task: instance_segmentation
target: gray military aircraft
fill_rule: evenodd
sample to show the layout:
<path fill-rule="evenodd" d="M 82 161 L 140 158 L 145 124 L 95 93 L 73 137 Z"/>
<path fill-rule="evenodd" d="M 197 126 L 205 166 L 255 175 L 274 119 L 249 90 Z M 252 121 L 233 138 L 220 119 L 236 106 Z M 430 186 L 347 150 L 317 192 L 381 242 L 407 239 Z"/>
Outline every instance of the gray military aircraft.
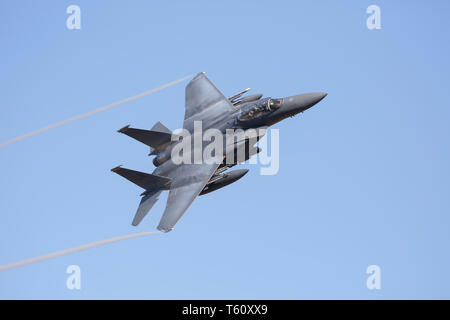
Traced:
<path fill-rule="evenodd" d="M 162 191 L 169 190 L 169 194 L 166 207 L 157 229 L 163 232 L 170 232 L 197 196 L 209 193 L 235 182 L 246 174 L 249 170 L 236 170 L 225 172 L 229 168 L 243 161 L 235 161 L 236 155 L 230 162 L 230 153 L 224 153 L 223 161 L 195 163 L 177 163 L 172 160 L 171 152 L 176 144 L 173 138 L 173 133 L 166 127 L 158 121 L 150 130 L 132 128 L 128 125 L 118 131 L 139 141 L 150 147 L 150 155 L 154 155 L 153 163 L 156 167 L 152 174 L 135 171 L 118 166 L 111 170 L 139 186 L 145 190 L 131 225 L 137 226 L 156 202 Z M 204 73 L 198 73 L 189 83 L 186 88 L 185 99 L 185 112 L 183 128 L 194 133 L 194 122 L 201 121 L 203 130 L 214 128 L 224 132 L 228 129 L 243 129 L 267 127 L 284 119 L 302 112 L 313 106 L 323 99 L 327 94 L 322 92 L 302 94 L 279 99 L 263 98 L 263 94 L 256 94 L 243 97 L 250 89 L 245 90 L 229 98 L 225 97 L 215 86 Z M 245 148 L 245 161 L 261 150 L 249 144 L 249 139 L 234 144 L 234 150 Z M 206 148 L 204 143 L 192 148 Z"/>

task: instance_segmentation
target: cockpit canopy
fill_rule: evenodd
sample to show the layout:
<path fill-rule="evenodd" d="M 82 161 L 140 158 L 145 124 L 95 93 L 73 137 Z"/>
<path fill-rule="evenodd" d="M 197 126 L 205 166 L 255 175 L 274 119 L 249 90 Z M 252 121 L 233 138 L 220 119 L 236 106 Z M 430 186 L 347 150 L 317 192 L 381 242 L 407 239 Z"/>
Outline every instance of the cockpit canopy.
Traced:
<path fill-rule="evenodd" d="M 261 100 L 257 103 L 247 110 L 240 116 L 238 118 L 239 121 L 246 121 L 258 118 L 268 114 L 274 111 L 279 109 L 281 107 L 282 101 L 281 99 L 276 99 L 266 98 L 268 99 Z"/>

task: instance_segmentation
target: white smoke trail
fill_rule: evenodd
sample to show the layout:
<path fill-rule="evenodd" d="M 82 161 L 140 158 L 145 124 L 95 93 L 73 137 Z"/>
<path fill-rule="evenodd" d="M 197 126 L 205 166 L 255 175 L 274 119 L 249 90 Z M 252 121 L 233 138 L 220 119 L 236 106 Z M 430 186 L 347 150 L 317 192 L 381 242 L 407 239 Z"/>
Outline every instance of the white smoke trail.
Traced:
<path fill-rule="evenodd" d="M 110 109 L 125 103 L 135 100 L 162 90 L 179 83 L 187 79 L 193 77 L 190 75 L 177 80 L 172 82 L 136 95 L 93 110 L 73 117 L 56 123 L 52 124 L 18 137 L 8 140 L 4 142 L 0 143 L 0 149 L 6 146 L 20 141 L 50 130 L 67 124 L 72 122 L 86 118 L 96 114 Z"/>
<path fill-rule="evenodd" d="M 88 249 L 104 245 L 111 243 L 133 238 L 139 237 L 152 234 L 160 233 L 160 231 L 151 231 L 147 232 L 135 233 L 132 234 L 116 237 L 94 242 L 79 246 L 63 250 L 58 251 L 44 255 L 24 260 L 6 265 L 0 266 L 0 272 L 3 271 L 19 267 L 38 262 L 50 259 L 69 254 Z"/>

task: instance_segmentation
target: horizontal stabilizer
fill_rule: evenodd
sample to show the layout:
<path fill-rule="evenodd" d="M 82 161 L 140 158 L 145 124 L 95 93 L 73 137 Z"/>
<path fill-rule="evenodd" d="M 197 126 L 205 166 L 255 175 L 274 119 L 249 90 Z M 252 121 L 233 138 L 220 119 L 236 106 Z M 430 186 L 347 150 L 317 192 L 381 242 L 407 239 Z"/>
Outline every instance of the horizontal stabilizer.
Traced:
<path fill-rule="evenodd" d="M 128 125 L 117 131 L 124 134 L 125 134 L 157 150 L 162 150 L 171 142 L 172 132 L 165 132 L 153 130 L 147 130 L 132 128 Z M 161 124 L 165 129 L 165 127 Z"/>
<path fill-rule="evenodd" d="M 170 187 L 171 179 L 166 177 L 150 174 L 145 173 L 124 168 L 119 166 L 110 170 L 118 174 L 137 185 L 149 191 L 156 190 L 168 190 Z"/>

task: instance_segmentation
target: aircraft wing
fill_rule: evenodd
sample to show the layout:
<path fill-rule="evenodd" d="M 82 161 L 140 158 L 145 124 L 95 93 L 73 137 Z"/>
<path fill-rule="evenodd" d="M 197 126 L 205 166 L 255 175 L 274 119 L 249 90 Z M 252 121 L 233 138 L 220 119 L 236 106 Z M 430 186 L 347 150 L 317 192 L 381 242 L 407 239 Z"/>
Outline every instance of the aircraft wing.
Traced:
<path fill-rule="evenodd" d="M 190 81 L 186 88 L 185 99 L 185 114 L 183 127 L 193 133 L 193 121 L 202 121 L 202 127 L 205 129 L 214 127 L 220 129 L 220 125 L 224 122 L 226 115 L 233 110 L 233 106 L 229 101 L 209 79 L 204 73 L 199 73 Z"/>
<path fill-rule="evenodd" d="M 205 164 L 181 164 L 170 174 L 172 181 L 166 207 L 160 222 L 157 228 L 161 231 L 167 232 L 173 229 L 173 227 L 178 221 L 203 189 L 220 164 L 221 163 Z"/>
<path fill-rule="evenodd" d="M 208 162 L 203 159 L 203 163 L 199 164 L 179 164 L 168 176 L 171 180 L 170 190 L 165 210 L 157 229 L 164 232 L 169 232 L 200 193 L 217 169 L 223 159 Z M 186 87 L 185 108 L 185 115 L 183 127 L 193 134 L 194 121 L 201 121 L 203 130 L 210 128 L 222 129 L 226 123 L 229 113 L 233 111 L 232 105 L 229 101 L 215 86 L 204 73 L 198 73 L 190 82 Z M 202 151 L 206 145 L 203 144 Z"/>

